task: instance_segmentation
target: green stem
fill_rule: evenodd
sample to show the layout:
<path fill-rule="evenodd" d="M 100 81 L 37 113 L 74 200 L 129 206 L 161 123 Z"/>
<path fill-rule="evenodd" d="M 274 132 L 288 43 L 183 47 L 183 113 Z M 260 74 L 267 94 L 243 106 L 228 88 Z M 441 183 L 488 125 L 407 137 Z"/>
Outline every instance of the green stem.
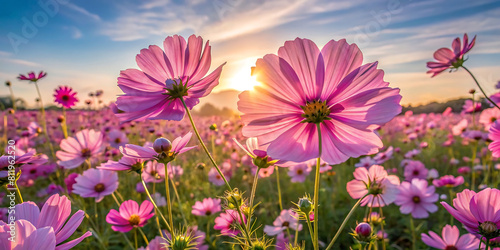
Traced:
<path fill-rule="evenodd" d="M 306 223 L 308 227 L 311 239 L 313 242 L 313 246 L 314 244 L 314 233 L 312 229 L 311 223 L 309 215 L 306 215 L 306 222 L 308 223 Z M 295 240 L 297 240 L 296 238 Z"/>
<path fill-rule="evenodd" d="M 279 171 L 279 167 L 277 166 L 275 166 L 276 178 L 278 193 L 279 204 L 280 210 L 281 211 L 283 210 L 282 201 L 281 191 L 280 184 Z"/>
<path fill-rule="evenodd" d="M 113 198 L 118 207 L 122 206 L 121 205 L 114 193 L 113 191 L 112 196 Z"/>
<path fill-rule="evenodd" d="M 257 168 L 257 170 L 254 176 L 250 198 L 249 207 L 249 213 L 247 221 L 246 226 L 247 231 L 250 231 L 251 218 L 253 214 L 253 206 L 256 189 L 258 180 L 258 174 L 260 170 L 260 168 Z"/>
<path fill-rule="evenodd" d="M 449 194 L 450 204 L 453 204 L 453 192 L 452 188 L 449 188 Z M 454 218 L 452 214 L 450 212 L 450 225 L 453 226 L 454 224 Z"/>
<path fill-rule="evenodd" d="M 23 200 L 23 198 L 21 192 L 17 184 L 17 180 L 16 182 L 15 180 L 14 185 L 17 190 L 19 197 L 21 203 L 25 202 Z"/>
<path fill-rule="evenodd" d="M 326 250 L 328 250 L 332 248 L 335 242 L 340 235 L 341 232 L 346 225 L 348 221 L 353 214 L 355 210 L 360 204 L 361 202 L 367 195 L 365 195 L 357 201 L 355 205 L 353 206 L 348 214 L 345 218 L 337 232 L 332 240 L 329 244 Z M 315 220 L 316 222 L 316 217 Z"/>
<path fill-rule="evenodd" d="M 383 250 L 386 250 L 386 248 L 384 236 L 385 231 L 384 230 L 384 224 L 385 220 L 383 214 L 383 210 L 381 206 L 379 206 L 380 217 L 382 218 L 382 221 L 380 225 L 381 225 L 382 237 L 382 242 Z M 378 249 L 378 244 L 379 243 L 375 242 L 375 248 Z M 380 200 L 379 203 L 380 205 Z"/>
<path fill-rule="evenodd" d="M 474 167 L 475 160 L 477 156 L 477 148 L 478 144 L 477 141 L 473 141 L 474 146 L 473 147 L 473 154 L 471 160 L 471 190 L 475 191 L 475 183 L 476 175 Z"/>
<path fill-rule="evenodd" d="M 42 117 L 41 121 L 42 125 L 44 131 L 43 132 L 45 136 L 51 152 L 53 159 L 56 159 L 55 153 L 51 142 L 49 137 L 47 128 L 46 123 L 46 117 L 45 110 L 42 98 L 37 82 L 36 81 L 34 82 L 38 94 L 41 106 L 41 113 Z"/>
<path fill-rule="evenodd" d="M 165 224 L 166 224 L 169 231 L 172 232 L 172 229 L 162 213 L 156 204 L 149 191 L 142 177 L 140 177 L 141 181 L 142 184 L 148 197 L 152 203 L 155 208 L 157 212 L 156 216 L 157 215 L 158 217 L 158 213 L 159 214 Z"/>
<path fill-rule="evenodd" d="M 489 249 L 490 241 L 487 237 L 486 239 L 485 248 L 485 250 L 488 250 Z"/>
<path fill-rule="evenodd" d="M 138 227 L 138 229 L 142 236 L 146 244 L 149 245 L 149 242 L 146 236 L 140 227 Z"/>
<path fill-rule="evenodd" d="M 126 235 L 127 234 L 122 233 L 124 234 L 122 234 L 125 239 L 129 245 L 132 250 L 135 250 L 134 246 L 132 244 Z"/>
<path fill-rule="evenodd" d="M 322 141 L 320 123 L 317 123 L 318 137 L 318 144 L 319 142 L 318 149 L 318 155 L 315 174 L 314 198 L 314 234 L 313 245 L 315 250 L 319 250 L 319 243 L 318 245 L 319 239 L 318 225 L 319 223 L 319 213 L 318 209 L 319 205 L 319 198 L 320 176 L 320 164 L 322 152 Z"/>
<path fill-rule="evenodd" d="M 175 195 L 177 200 L 179 209 L 185 225 L 189 224 L 188 223 L 183 211 L 181 202 L 180 197 L 177 190 L 175 183 L 173 179 L 170 179 L 170 181 L 172 185 L 174 192 Z"/>
<path fill-rule="evenodd" d="M 167 165 L 169 164 L 165 163 L 164 165 L 164 169 L 165 177 L 164 176 L 165 182 L 166 195 L 167 205 L 167 210 L 170 226 L 172 229 L 174 226 L 173 222 L 172 209 L 170 196 L 169 181 L 169 177 Z"/>
<path fill-rule="evenodd" d="M 410 215 L 410 224 L 412 240 L 412 249 L 415 250 L 416 250 L 416 235 L 415 230 L 414 223 L 412 215 Z"/>
<path fill-rule="evenodd" d="M 478 82 L 474 75 L 473 75 L 471 71 L 464 66 L 461 67 L 464 68 L 470 75 L 473 79 L 480 90 L 483 94 L 486 99 L 492 104 L 499 109 L 500 109 L 500 107 L 493 101 L 488 97 L 483 89 Z"/>
<path fill-rule="evenodd" d="M 135 249 L 139 248 L 138 247 L 137 232 L 137 228 L 136 227 L 134 231 L 134 235 Z"/>
<path fill-rule="evenodd" d="M 67 128 L 67 126 L 66 119 L 67 121 L 66 109 L 67 108 L 63 107 L 63 120 L 61 124 L 61 127 L 63 131 L 64 137 L 66 140 L 68 136 Z"/>
<path fill-rule="evenodd" d="M 11 96 L 12 103 L 12 107 L 15 112 L 16 110 L 16 103 L 15 98 L 11 85 L 8 86 Z"/>
<path fill-rule="evenodd" d="M 225 183 L 229 191 L 233 190 L 229 183 L 222 172 L 217 164 L 211 155 L 201 137 L 196 127 L 193 119 L 189 109 L 186 104 L 183 98 L 179 98 L 183 104 L 184 107 L 188 116 L 193 129 L 203 149 L 218 172 L 219 175 L 221 176 Z"/>

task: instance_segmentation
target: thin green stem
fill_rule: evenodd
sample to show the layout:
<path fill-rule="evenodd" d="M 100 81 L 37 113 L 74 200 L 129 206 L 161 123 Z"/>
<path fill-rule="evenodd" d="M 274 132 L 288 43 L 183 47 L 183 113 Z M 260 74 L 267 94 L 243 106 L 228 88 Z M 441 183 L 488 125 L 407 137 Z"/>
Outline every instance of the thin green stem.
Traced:
<path fill-rule="evenodd" d="M 279 171 L 279 167 L 277 166 L 275 166 L 276 178 L 278 193 L 278 198 L 280 210 L 281 212 L 283 209 L 282 200 L 280 184 Z"/>
<path fill-rule="evenodd" d="M 314 244 L 314 233 L 312 229 L 311 223 L 309 215 L 306 215 L 306 223 L 308 227 L 311 239 L 313 242 L 313 246 Z"/>
<path fill-rule="evenodd" d="M 114 193 L 113 191 L 112 196 L 113 198 L 118 207 L 122 206 L 121 205 Z"/>
<path fill-rule="evenodd" d="M 246 226 L 247 231 L 250 231 L 251 220 L 253 213 L 254 209 L 253 208 L 254 199 L 257 185 L 258 179 L 258 174 L 260 170 L 260 168 L 257 168 L 257 170 L 254 176 L 251 192 L 249 204 L 249 213 L 247 221 Z"/>
<path fill-rule="evenodd" d="M 452 188 L 449 188 L 449 194 L 450 204 L 453 204 L 453 192 Z M 450 225 L 453 226 L 454 224 L 454 218 L 452 214 L 450 212 Z"/>
<path fill-rule="evenodd" d="M 480 85 L 476 78 L 475 77 L 469 69 L 464 66 L 462 66 L 470 75 L 473 79 L 480 90 L 486 99 L 492 104 L 499 109 L 500 109 L 500 107 L 493 101 L 488 97 L 483 89 Z"/>
<path fill-rule="evenodd" d="M 46 123 L 46 117 L 45 110 L 42 98 L 37 82 L 36 81 L 34 82 L 38 94 L 41 106 L 41 113 L 42 117 L 41 121 L 42 125 L 44 131 L 43 132 L 47 141 L 47 143 L 49 146 L 53 159 L 56 159 L 55 153 L 51 142 L 49 137 L 47 128 Z"/>
<path fill-rule="evenodd" d="M 414 223 L 412 214 L 411 216 L 410 214 L 410 224 L 412 240 L 412 249 L 415 250 L 416 250 L 416 236 Z"/>
<path fill-rule="evenodd" d="M 138 227 L 138 229 L 142 236 L 146 244 L 149 245 L 149 242 L 146 236 L 140 227 Z"/>
<path fill-rule="evenodd" d="M 318 209 L 319 205 L 319 198 L 320 176 L 320 164 L 322 152 L 322 140 L 320 123 L 317 123 L 318 137 L 318 155 L 315 174 L 314 198 L 314 234 L 313 245 L 315 250 L 319 250 L 319 234 L 318 230 L 319 226 L 318 227 L 319 221 L 319 213 Z"/>
<path fill-rule="evenodd" d="M 137 232 L 137 228 L 135 228 L 134 231 L 134 235 L 135 249 L 139 248 L 138 247 Z"/>
<path fill-rule="evenodd" d="M 67 108 L 63 107 L 63 121 L 61 122 L 61 126 L 65 140 L 68 136 L 67 127 L 66 119 L 67 121 L 66 109 Z"/>
<path fill-rule="evenodd" d="M 488 250 L 489 249 L 490 241 L 487 237 L 486 239 L 485 248 L 485 250 Z"/>
<path fill-rule="evenodd" d="M 148 197 L 152 203 L 155 208 L 157 213 L 156 215 L 158 216 L 158 214 L 159 214 L 163 221 L 167 226 L 168 229 L 171 233 L 172 229 L 162 213 L 156 204 L 149 191 L 142 177 L 140 177 L 141 181 L 142 184 Z"/>
<path fill-rule="evenodd" d="M 335 242 L 340 235 L 341 232 L 346 225 L 348 221 L 353 214 L 356 209 L 360 204 L 361 202 L 367 195 L 365 195 L 357 201 L 355 205 L 353 206 L 348 214 L 345 218 L 340 227 L 336 233 L 334 237 L 326 249 L 327 250 L 331 249 L 333 246 Z M 316 217 L 315 220 L 316 222 Z"/>
<path fill-rule="evenodd" d="M 471 161 L 471 190 L 475 190 L 475 186 L 476 172 L 474 168 L 474 164 L 477 156 L 477 148 L 478 144 L 477 141 L 473 141 L 474 147 L 473 145 L 473 149 Z"/>
<path fill-rule="evenodd" d="M 16 182 L 15 180 L 14 185 L 17 190 L 20 201 L 22 203 L 24 202 L 23 199 L 21 192 L 17 184 L 17 180 Z"/>
<path fill-rule="evenodd" d="M 382 218 L 382 221 L 380 225 L 381 225 L 382 237 L 382 242 L 383 250 L 386 250 L 386 248 L 384 236 L 384 222 L 385 222 L 383 214 L 383 210 L 381 206 L 379 206 L 380 217 Z M 375 242 L 375 248 L 378 248 L 378 243 Z"/>
<path fill-rule="evenodd" d="M 12 107 L 15 112 L 16 110 L 16 103 L 15 98 L 11 85 L 8 85 L 9 90 L 11 95 Z"/>
<path fill-rule="evenodd" d="M 122 235 L 123 235 L 126 241 L 129 245 L 132 250 L 133 250 L 137 249 L 135 248 L 134 247 L 126 235 L 126 234 L 123 233 Z"/>
<path fill-rule="evenodd" d="M 165 182 L 166 197 L 167 203 L 167 210 L 170 226 L 172 229 L 174 225 L 173 222 L 172 209 L 171 202 L 169 184 L 169 177 L 167 165 L 169 164 L 164 164 Z"/>
<path fill-rule="evenodd" d="M 201 137 L 196 127 L 193 119 L 189 109 L 186 104 L 183 98 L 179 98 L 183 104 L 193 129 L 203 149 L 218 172 L 219 175 L 221 176 L 225 183 L 229 191 L 233 190 L 229 183 L 222 172 L 212 156 L 211 155 Z"/>
<path fill-rule="evenodd" d="M 185 225 L 189 224 L 188 223 L 183 211 L 181 202 L 180 197 L 179 195 L 174 181 L 173 178 L 170 178 L 170 181 L 172 185 L 174 192 L 175 195 L 177 200 L 179 209 Z"/>

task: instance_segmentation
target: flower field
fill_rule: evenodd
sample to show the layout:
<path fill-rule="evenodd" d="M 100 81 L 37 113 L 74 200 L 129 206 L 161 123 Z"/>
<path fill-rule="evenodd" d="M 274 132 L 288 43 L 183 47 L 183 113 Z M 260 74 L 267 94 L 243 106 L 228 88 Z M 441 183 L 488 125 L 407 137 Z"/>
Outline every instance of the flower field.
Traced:
<path fill-rule="evenodd" d="M 365 62 L 361 48 L 344 40 L 332 40 L 320 45 L 308 39 L 287 40 L 274 54 L 261 55 L 252 71 L 260 85 L 238 94 L 238 115 L 231 117 L 193 115 L 191 110 L 217 86 L 225 64 L 217 65 L 211 72 L 211 44 L 199 36 L 168 36 L 161 45 L 153 45 L 139 51 L 136 58 L 137 67 L 118 71 L 117 86 L 123 93 L 110 104 L 96 108 L 89 99 L 87 109 L 75 109 L 82 96 L 67 85 L 54 90 L 54 100 L 40 100 L 40 109 L 22 110 L 13 107 L 2 111 L 0 172 L 0 249 L 291 249 L 500 249 L 500 122 L 500 109 L 497 95 L 487 96 L 467 65 L 467 53 L 473 53 L 476 39 L 465 36 L 452 40 L 452 47 L 435 50 L 433 62 L 427 62 L 429 77 L 446 77 L 445 71 L 467 71 L 476 85 L 461 111 L 448 108 L 443 112 L 418 114 L 402 111 L 400 90 L 384 80 L 384 72 L 376 62 Z M 18 80 L 31 85 L 37 92 L 51 76 L 44 71 L 19 75 Z M 45 110 L 43 104 L 56 104 L 59 109 Z M 95 92 L 93 97 L 98 98 L 103 93 Z M 484 97 L 489 104 L 480 105 Z"/>

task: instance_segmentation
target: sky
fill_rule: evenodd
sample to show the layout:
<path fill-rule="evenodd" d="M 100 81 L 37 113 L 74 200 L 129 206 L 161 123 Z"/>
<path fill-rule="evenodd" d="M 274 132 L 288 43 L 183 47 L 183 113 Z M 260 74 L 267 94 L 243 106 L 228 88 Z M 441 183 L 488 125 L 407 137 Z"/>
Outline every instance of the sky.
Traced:
<path fill-rule="evenodd" d="M 61 85 L 68 85 L 77 91 L 81 107 L 89 92 L 100 89 L 104 91 L 103 99 L 107 102 L 116 100 L 116 96 L 122 93 L 116 84 L 119 72 L 128 68 L 138 68 L 134 58 L 140 50 L 154 44 L 161 45 L 165 37 L 177 34 L 187 37 L 192 34 L 201 35 L 205 40 L 209 40 L 212 47 L 212 70 L 226 61 L 219 84 L 213 92 L 231 89 L 243 90 L 250 89 L 255 83 L 250 76 L 250 71 L 256 60 L 271 52 L 275 54 L 285 41 L 298 37 L 312 39 L 320 48 L 330 40 L 346 39 L 350 43 L 356 43 L 363 53 L 365 63 L 379 61 L 379 67 L 385 71 L 384 80 L 401 89 L 402 103 L 415 105 L 435 101 L 441 101 L 466 96 L 470 88 L 476 87 L 463 68 L 450 74 L 446 72 L 433 78 L 427 73 L 426 62 L 432 61 L 434 51 L 442 47 L 450 47 L 453 39 L 467 33 L 472 37 L 477 34 L 476 46 L 468 53 L 466 65 L 474 73 L 488 94 L 496 92 L 494 87 L 500 76 L 500 0 L 455 1 L 435 0 L 254 0 L 134 0 L 30 0 L 2 1 L 0 12 L 0 81 L 11 80 L 15 96 L 25 99 L 32 106 L 37 95 L 35 87 L 31 84 L 17 80 L 17 74 L 43 70 L 49 73 L 39 84 L 45 104 L 52 103 L 54 89 Z M 8 95 L 8 88 L 0 86 L 0 96 Z"/>

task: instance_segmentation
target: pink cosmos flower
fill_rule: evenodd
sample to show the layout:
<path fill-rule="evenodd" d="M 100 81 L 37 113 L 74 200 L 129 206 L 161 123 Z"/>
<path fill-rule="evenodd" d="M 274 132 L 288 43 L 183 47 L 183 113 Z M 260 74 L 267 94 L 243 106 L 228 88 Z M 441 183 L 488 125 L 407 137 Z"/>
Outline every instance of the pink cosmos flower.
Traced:
<path fill-rule="evenodd" d="M 429 215 L 429 213 L 433 213 L 437 211 L 438 207 L 434 203 L 439 199 L 439 195 L 435 193 L 435 186 L 429 186 L 428 188 L 427 180 L 423 179 L 414 179 L 410 182 L 405 182 L 401 183 L 400 187 L 400 191 L 396 198 L 395 203 L 396 205 L 400 206 L 400 210 L 402 214 L 407 214 L 411 213 L 414 218 L 427 218 Z"/>
<path fill-rule="evenodd" d="M 213 167 L 212 167 L 208 173 L 208 178 L 211 183 L 217 186 L 221 186 L 225 184 L 224 180 L 223 179 L 219 174 L 217 170 Z M 223 164 L 221 170 L 227 181 L 231 181 L 230 180 L 232 176 L 232 171 L 229 164 L 229 168 L 227 164 Z"/>
<path fill-rule="evenodd" d="M 192 206 L 192 213 L 193 215 L 202 216 L 208 216 L 217 213 L 217 212 L 221 211 L 220 199 L 206 198 L 201 202 L 200 201 L 196 201 L 195 205 Z"/>
<path fill-rule="evenodd" d="M 461 135 L 467 128 L 468 127 L 468 123 L 467 119 L 462 119 L 460 122 L 452 127 L 452 131 L 453 135 L 458 136 L 456 135 Z"/>
<path fill-rule="evenodd" d="M 168 243 L 166 239 L 160 236 L 156 236 L 153 240 L 150 241 L 147 247 L 141 247 L 136 250 L 168 250 L 167 245 Z"/>
<path fill-rule="evenodd" d="M 62 150 L 56 152 L 56 155 L 59 160 L 57 163 L 61 166 L 67 169 L 71 169 L 75 168 L 79 166 L 89 158 L 94 158 L 102 153 L 104 149 L 103 141 L 103 137 L 102 133 L 92 130 L 86 129 L 76 133 L 74 137 L 69 137 L 61 141 L 60 146 Z"/>
<path fill-rule="evenodd" d="M 140 159 L 128 158 L 130 157 L 123 156 L 118 162 L 110 160 L 108 162 L 104 163 L 97 167 L 97 169 L 109 170 L 114 171 L 138 171 L 142 170 L 144 160 Z"/>
<path fill-rule="evenodd" d="M 96 169 L 89 169 L 85 171 L 84 170 L 83 174 L 75 178 L 75 184 L 73 184 L 73 193 L 78 194 L 82 197 L 94 197 L 96 198 L 95 202 L 100 202 L 105 196 L 109 195 L 115 191 L 118 187 L 118 176 L 116 172 L 106 170 Z"/>
<path fill-rule="evenodd" d="M 421 161 L 414 160 L 406 161 L 406 165 L 404 171 L 405 180 L 410 181 L 415 178 L 422 179 L 426 179 L 428 174 L 428 170 L 425 166 Z"/>
<path fill-rule="evenodd" d="M 469 113 L 481 111 L 481 103 L 479 102 L 474 102 L 471 100 L 466 100 L 462 108 L 464 110 L 461 112 Z"/>
<path fill-rule="evenodd" d="M 73 185 L 76 183 L 75 178 L 79 176 L 78 173 L 71 173 L 66 177 L 64 181 L 66 185 L 66 187 L 68 194 L 72 194 L 73 189 Z"/>
<path fill-rule="evenodd" d="M 451 175 L 445 175 L 438 179 L 433 180 L 433 185 L 437 187 L 442 187 L 444 186 L 449 188 L 458 186 L 464 183 L 464 178 L 461 176 L 455 177 Z"/>
<path fill-rule="evenodd" d="M 143 227 L 148 222 L 146 221 L 155 215 L 153 211 L 154 207 L 152 203 L 147 200 L 143 201 L 139 208 L 137 201 L 128 200 L 123 202 L 120 206 L 119 211 L 112 208 L 106 217 L 106 222 L 112 225 L 112 230 L 125 233 L 137 227 Z"/>
<path fill-rule="evenodd" d="M 399 89 L 388 88 L 389 83 L 383 80 L 383 71 L 377 69 L 377 63 L 362 65 L 362 53 L 355 44 L 350 45 L 344 40 L 328 42 L 321 51 L 311 40 L 298 38 L 293 41 L 288 41 L 278 50 L 278 55 L 268 54 L 262 59 L 257 60 L 254 73 L 261 85 L 256 87 L 254 91 L 245 91 L 239 95 L 238 108 L 243 114 L 241 118 L 244 124 L 243 135 L 247 137 L 257 137 L 260 145 L 268 145 L 267 152 L 272 158 L 297 162 L 302 162 L 318 157 L 319 153 L 317 124 L 320 124 L 322 135 L 322 159 L 331 165 L 343 162 L 350 157 L 376 153 L 382 146 L 382 142 L 374 130 L 401 112 Z"/>
<path fill-rule="evenodd" d="M 492 142 L 488 145 L 488 149 L 492 152 L 492 156 L 497 158 L 500 157 L 500 122 L 497 121 L 490 127 L 489 132 L 489 138 Z"/>
<path fill-rule="evenodd" d="M 68 109 L 73 107 L 79 101 L 76 97 L 77 92 L 73 92 L 73 88 L 66 86 L 59 86 L 59 88 L 55 90 L 54 97 L 54 101 L 59 104 L 63 107 Z"/>
<path fill-rule="evenodd" d="M 240 217 L 238 212 L 234 210 L 226 210 L 225 212 L 220 214 L 216 219 L 215 217 L 215 222 L 214 229 L 216 230 L 220 230 L 222 235 L 226 235 L 232 237 L 238 236 L 237 235 L 241 232 L 238 228 L 238 224 L 246 223 L 246 218 L 243 214 L 243 223 L 241 218 Z"/>
<path fill-rule="evenodd" d="M 46 76 L 47 74 L 46 72 L 42 71 L 39 72 L 38 76 L 32 71 L 25 75 L 20 74 L 18 77 L 19 80 L 27 80 L 32 82 L 36 82 L 40 79 Z"/>
<path fill-rule="evenodd" d="M 357 163 L 355 165 L 356 168 L 365 167 L 363 168 L 368 168 L 373 165 L 376 165 L 377 163 L 377 161 L 372 158 L 373 157 L 367 156 L 359 159 L 360 161 Z"/>
<path fill-rule="evenodd" d="M 16 227 L 18 234 L 16 234 L 16 242 L 12 243 L 11 248 L 1 248 L 4 249 L 52 249 L 63 250 L 70 249 L 77 245 L 84 239 L 92 235 L 91 231 L 88 231 L 78 238 L 64 243 L 63 242 L 73 235 L 76 230 L 84 219 L 84 211 L 78 210 L 68 221 L 68 218 L 71 213 L 71 203 L 66 196 L 60 196 L 56 194 L 50 197 L 45 203 L 40 211 L 39 207 L 34 202 L 28 201 L 15 206 Z M 0 230 L 0 238 L 4 237 L 7 232 Z M 4 225 L 4 230 L 9 230 L 7 225 L 2 222 Z"/>
<path fill-rule="evenodd" d="M 496 237 L 499 235 L 494 235 L 500 228 L 500 191 L 497 189 L 486 188 L 478 193 L 477 194 L 473 191 L 466 189 L 456 195 L 458 196 L 453 201 L 453 208 L 445 202 L 441 202 L 441 203 L 449 213 L 464 225 L 469 232 L 477 236 L 481 235 L 484 236 L 491 236 Z"/>
<path fill-rule="evenodd" d="M 479 240 L 474 235 L 470 234 L 465 234 L 461 236 L 460 235 L 459 229 L 455 226 L 446 225 L 442 230 L 442 238 L 434 232 L 429 231 L 429 235 L 423 233 L 421 234 L 422 240 L 425 244 L 431 247 L 444 250 L 448 250 L 452 249 L 459 250 L 473 250 L 478 249 L 479 245 Z"/>
<path fill-rule="evenodd" d="M 381 152 L 374 156 L 373 160 L 377 161 L 376 162 L 376 164 L 382 164 L 388 160 L 392 158 L 393 153 L 394 149 L 392 146 L 389 146 L 385 152 Z"/>
<path fill-rule="evenodd" d="M 131 144 L 127 144 L 123 147 L 120 147 L 120 151 L 124 156 L 135 159 L 141 159 L 146 161 L 153 160 L 157 158 L 159 154 L 154 150 L 152 146 L 145 146 L 143 147 Z M 172 148 L 170 152 L 174 157 L 178 155 L 188 151 L 196 147 L 197 146 L 187 147 L 186 146 L 192 136 L 192 132 L 188 132 L 185 136 L 181 137 L 177 137 L 172 143 Z"/>
<path fill-rule="evenodd" d="M 440 48 L 434 53 L 434 57 L 438 62 L 427 62 L 427 67 L 431 69 L 426 73 L 432 73 L 432 78 L 447 69 L 452 68 L 458 68 L 462 65 L 465 60 L 467 60 L 462 57 L 475 45 L 476 35 L 470 43 L 468 43 L 468 38 L 467 34 L 464 34 L 463 41 L 463 45 L 458 37 L 453 41 L 452 46 L 453 51 L 448 48 Z"/>
<path fill-rule="evenodd" d="M 165 177 L 165 166 L 163 163 L 159 163 L 155 161 L 148 161 L 145 166 L 144 170 L 142 173 L 142 178 L 146 183 L 155 182 L 153 183 L 158 183 L 163 181 Z"/>
<path fill-rule="evenodd" d="M 300 231 L 302 230 L 302 226 L 299 222 L 296 213 L 291 210 L 286 210 L 286 209 L 281 211 L 280 215 L 274 220 L 273 225 L 274 226 L 265 225 L 264 229 L 264 233 L 271 236 L 277 235 L 282 232 L 288 229 L 291 229 Z"/>
<path fill-rule="evenodd" d="M 312 171 L 311 166 L 310 166 L 306 163 L 300 163 L 292 165 L 288 168 L 288 174 L 291 178 L 291 182 L 303 182 L 307 179 L 306 178 L 310 173 Z"/>
<path fill-rule="evenodd" d="M 363 168 L 356 168 L 354 175 L 355 179 L 348 182 L 347 185 L 347 191 L 353 199 L 359 199 L 368 194 L 361 202 L 361 206 L 378 207 L 382 207 L 390 204 L 395 201 L 396 197 L 399 192 L 400 179 L 394 175 L 388 175 L 386 170 L 381 165 L 372 165 L 369 169 Z"/>
<path fill-rule="evenodd" d="M 480 116 L 479 118 L 479 122 L 484 125 L 485 129 L 489 131 L 490 127 L 495 121 L 500 119 L 500 110 L 496 108 L 490 108 L 482 111 Z"/>
<path fill-rule="evenodd" d="M 134 69 L 128 69 L 120 72 L 118 79 L 118 85 L 125 94 L 117 98 L 116 107 L 124 113 L 116 113 L 117 117 L 123 122 L 135 120 L 139 121 L 160 119 L 169 120 L 182 120 L 185 114 L 185 110 L 180 98 L 184 99 L 188 108 L 192 109 L 199 102 L 199 98 L 207 96 L 217 84 L 224 64 L 220 65 L 217 69 L 204 78 L 210 68 L 211 50 L 208 41 L 202 54 L 203 39 L 194 35 L 190 36 L 187 43 L 183 37 L 176 35 L 166 38 L 163 44 L 164 50 L 154 44 L 143 50 L 135 57 L 140 70 Z"/>
<path fill-rule="evenodd" d="M 107 135 L 108 141 L 112 147 L 117 148 L 121 147 L 119 146 L 124 146 L 128 143 L 128 139 L 125 133 L 122 132 L 116 129 L 114 129 L 107 133 Z"/>

